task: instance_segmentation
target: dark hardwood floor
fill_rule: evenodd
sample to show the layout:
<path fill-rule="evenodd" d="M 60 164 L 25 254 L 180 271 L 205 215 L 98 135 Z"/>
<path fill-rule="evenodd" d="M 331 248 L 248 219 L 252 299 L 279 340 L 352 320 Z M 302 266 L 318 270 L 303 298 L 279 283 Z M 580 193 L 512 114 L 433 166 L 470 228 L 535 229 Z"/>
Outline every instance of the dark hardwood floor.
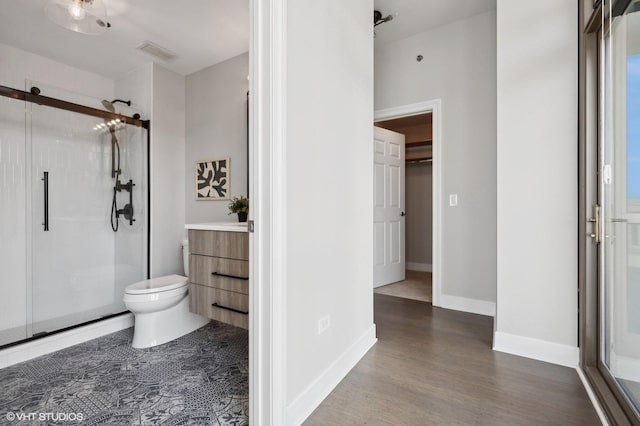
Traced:
<path fill-rule="evenodd" d="M 379 294 L 375 294 L 375 321 L 377 329 L 378 342 L 306 421 L 306 425 L 491 425 L 599 425 L 599 419 L 575 370 L 542 362 L 492 351 L 493 318 L 435 308 L 428 303 Z"/>

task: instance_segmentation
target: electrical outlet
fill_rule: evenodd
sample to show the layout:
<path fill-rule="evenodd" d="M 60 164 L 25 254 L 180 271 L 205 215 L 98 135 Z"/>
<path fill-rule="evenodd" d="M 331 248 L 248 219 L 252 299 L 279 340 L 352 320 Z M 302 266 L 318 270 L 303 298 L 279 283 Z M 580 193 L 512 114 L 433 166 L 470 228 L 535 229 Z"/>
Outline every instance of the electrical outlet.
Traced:
<path fill-rule="evenodd" d="M 330 315 L 327 315 L 318 320 L 318 334 L 322 334 L 325 331 L 330 327 Z"/>
<path fill-rule="evenodd" d="M 457 194 L 450 194 L 449 197 L 449 205 L 452 206 L 457 206 L 458 204 L 458 198 Z"/>

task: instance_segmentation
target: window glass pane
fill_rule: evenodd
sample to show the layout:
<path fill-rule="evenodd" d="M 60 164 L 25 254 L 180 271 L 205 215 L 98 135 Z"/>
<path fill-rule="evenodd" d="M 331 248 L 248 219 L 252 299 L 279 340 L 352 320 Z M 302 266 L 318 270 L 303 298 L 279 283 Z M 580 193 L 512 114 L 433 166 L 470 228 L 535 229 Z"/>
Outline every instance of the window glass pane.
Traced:
<path fill-rule="evenodd" d="M 640 410 L 640 12 L 636 12 L 638 0 L 622 15 L 614 18 L 604 44 L 604 126 L 601 156 L 601 195 L 603 234 L 601 245 L 601 313 L 602 358 L 611 375 L 636 408 Z"/>
<path fill-rule="evenodd" d="M 640 203 L 640 54 L 636 54 L 628 57 L 627 62 L 627 197 L 631 202 Z"/>

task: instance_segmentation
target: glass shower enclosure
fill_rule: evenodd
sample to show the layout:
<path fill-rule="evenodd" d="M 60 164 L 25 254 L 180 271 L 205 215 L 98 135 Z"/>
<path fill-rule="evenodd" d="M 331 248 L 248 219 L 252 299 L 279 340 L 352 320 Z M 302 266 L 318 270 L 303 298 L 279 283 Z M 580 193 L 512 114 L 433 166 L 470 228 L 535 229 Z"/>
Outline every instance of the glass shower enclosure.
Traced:
<path fill-rule="evenodd" d="M 126 312 L 122 299 L 126 285 L 148 278 L 148 192 L 148 134 L 149 122 L 103 110 L 40 95 L 38 88 L 30 87 L 23 91 L 0 86 L 0 216 L 0 348 L 9 345 Z"/>

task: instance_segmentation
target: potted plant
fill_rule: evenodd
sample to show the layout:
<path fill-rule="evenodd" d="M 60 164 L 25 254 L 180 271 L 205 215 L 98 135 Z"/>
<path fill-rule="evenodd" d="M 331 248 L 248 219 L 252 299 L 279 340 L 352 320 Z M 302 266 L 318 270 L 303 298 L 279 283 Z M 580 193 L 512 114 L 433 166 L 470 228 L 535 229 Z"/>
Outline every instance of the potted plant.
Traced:
<path fill-rule="evenodd" d="M 233 197 L 229 205 L 230 214 L 236 213 L 238 216 L 239 222 L 247 222 L 248 213 L 249 209 L 249 200 L 245 197 L 242 196 L 238 197 Z"/>

